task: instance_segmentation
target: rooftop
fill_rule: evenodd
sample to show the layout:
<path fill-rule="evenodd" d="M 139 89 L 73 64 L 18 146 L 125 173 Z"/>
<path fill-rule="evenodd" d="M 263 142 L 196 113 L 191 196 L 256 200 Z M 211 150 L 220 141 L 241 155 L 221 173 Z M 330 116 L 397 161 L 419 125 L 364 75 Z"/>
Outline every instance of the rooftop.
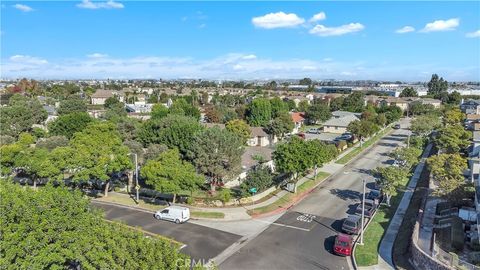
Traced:
<path fill-rule="evenodd" d="M 323 125 L 325 126 L 329 126 L 346 127 L 352 122 L 356 120 L 360 120 L 355 115 L 351 114 L 352 115 L 348 115 L 338 118 L 332 118 L 326 121 Z"/>
<path fill-rule="evenodd" d="M 243 169 L 247 169 L 251 168 L 259 163 L 255 158 L 256 157 L 260 157 L 264 159 L 262 160 L 268 161 L 272 160 L 272 154 L 274 150 L 274 149 L 268 147 L 250 146 L 245 146 L 245 151 L 241 158 L 241 164 Z"/>

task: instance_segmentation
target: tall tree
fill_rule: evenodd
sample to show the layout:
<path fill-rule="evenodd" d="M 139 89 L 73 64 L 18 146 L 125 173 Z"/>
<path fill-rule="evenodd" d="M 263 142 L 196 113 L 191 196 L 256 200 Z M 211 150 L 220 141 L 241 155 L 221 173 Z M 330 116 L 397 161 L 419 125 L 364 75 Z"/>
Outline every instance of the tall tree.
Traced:
<path fill-rule="evenodd" d="M 405 88 L 404 88 L 400 94 L 400 97 L 418 97 L 418 92 L 412 87 L 407 87 Z"/>
<path fill-rule="evenodd" d="M 88 124 L 94 121 L 94 119 L 84 112 L 76 112 L 60 116 L 48 125 L 49 133 L 54 136 L 64 136 L 69 139 L 72 138 L 75 133 L 81 131 L 86 128 Z"/>
<path fill-rule="evenodd" d="M 463 173 L 467 168 L 467 163 L 466 159 L 462 157 L 457 153 L 453 154 L 442 154 L 431 157 L 427 159 L 427 164 L 434 179 L 438 183 L 438 188 L 436 189 L 436 193 L 447 198 L 455 199 L 451 196 L 455 194 L 453 192 L 465 183 L 465 179 Z"/>
<path fill-rule="evenodd" d="M 327 104 L 321 103 L 316 103 L 309 107 L 306 112 L 306 116 L 307 120 L 311 123 L 323 122 L 331 118 L 332 115 L 329 108 Z"/>
<path fill-rule="evenodd" d="M 250 127 L 245 121 L 237 119 L 230 121 L 226 123 L 226 129 L 236 135 L 240 138 L 243 144 L 246 144 L 247 140 L 249 139 L 251 135 L 251 131 Z"/>
<path fill-rule="evenodd" d="M 268 123 L 272 118 L 272 109 L 271 104 L 269 100 L 264 98 L 257 98 L 252 101 L 248 106 L 247 113 L 247 119 L 248 123 L 252 126 L 266 126 Z"/>
<path fill-rule="evenodd" d="M 401 183 L 405 182 L 409 175 L 408 170 L 398 167 L 388 166 L 390 167 L 380 167 L 375 170 L 375 174 L 378 175 L 377 180 L 376 180 L 382 189 L 382 192 L 385 194 L 386 198 L 387 205 L 390 206 L 391 197 L 397 194 L 397 189 Z"/>
<path fill-rule="evenodd" d="M 461 125 L 457 124 L 458 125 L 447 126 L 443 128 L 439 129 L 434 139 L 435 145 L 440 149 L 448 153 L 457 153 L 467 148 L 470 144 L 471 132 L 465 130 Z"/>
<path fill-rule="evenodd" d="M 429 134 L 434 130 L 440 127 L 441 127 L 441 120 L 437 117 L 433 115 L 428 114 L 426 115 L 421 115 L 412 120 L 411 123 L 410 129 L 415 133 L 424 136 Z"/>
<path fill-rule="evenodd" d="M 20 133 L 31 130 L 33 124 L 40 124 L 47 119 L 47 113 L 39 101 L 35 98 L 30 98 L 15 94 L 9 100 L 8 106 L 0 107 L 0 131 L 1 135 L 8 135 L 16 138 Z"/>
<path fill-rule="evenodd" d="M 49 178 L 59 176 L 60 171 L 51 161 L 51 156 L 47 149 L 41 148 L 27 148 L 20 152 L 15 161 L 15 165 L 17 168 L 21 168 L 32 178 L 33 182 L 34 188 L 36 188 L 38 178 Z"/>
<path fill-rule="evenodd" d="M 98 179 L 104 181 L 105 185 L 105 196 L 108 196 L 108 191 L 110 183 L 110 175 L 114 173 L 125 171 L 133 167 L 132 163 L 129 157 L 129 148 L 123 145 L 116 127 L 114 124 L 106 122 L 95 122 L 88 125 L 84 130 L 76 133 L 70 142 L 71 147 L 74 149 L 75 154 L 73 162 L 75 167 L 73 175 L 73 180 L 81 180 Z"/>
<path fill-rule="evenodd" d="M 198 171 L 206 175 L 212 191 L 215 191 L 215 187 L 230 180 L 239 173 L 241 164 L 241 157 L 244 151 L 241 140 L 234 134 L 226 130 L 222 130 L 216 127 L 207 129 L 196 135 L 190 149 L 189 156 L 192 160 Z"/>
<path fill-rule="evenodd" d="M 433 95 L 434 97 L 438 97 L 443 93 L 447 92 L 448 88 L 448 82 L 441 77 L 439 78 L 438 74 L 433 74 L 430 81 L 429 81 L 427 85 L 428 89 L 428 93 L 429 95 Z"/>
<path fill-rule="evenodd" d="M 368 137 L 372 135 L 376 132 L 378 131 L 378 126 L 372 122 L 371 121 L 363 120 L 356 120 L 352 122 L 347 126 L 347 130 L 360 139 L 360 146 L 362 146 L 362 140 L 366 137 Z"/>
<path fill-rule="evenodd" d="M 357 91 L 355 91 L 343 99 L 342 110 L 353 112 L 357 112 L 359 113 L 363 111 L 365 104 L 365 94 L 361 92 Z"/>
<path fill-rule="evenodd" d="M 162 104 L 158 103 L 158 104 L 153 105 L 151 113 L 151 119 L 160 119 L 167 116 L 169 112 L 169 109 L 165 106 Z"/>
<path fill-rule="evenodd" d="M 297 137 L 293 137 L 290 141 L 286 143 L 282 143 L 278 144 L 273 154 L 273 159 L 277 170 L 283 173 L 292 174 L 296 180 L 299 173 L 303 173 L 314 165 L 312 157 L 309 153 L 306 142 Z"/>
<path fill-rule="evenodd" d="M 293 120 L 292 119 L 289 113 L 284 113 L 274 119 L 268 124 L 266 128 L 266 132 L 272 135 L 277 136 L 281 138 L 283 138 L 285 134 L 289 133 L 293 130 L 294 126 Z"/>
<path fill-rule="evenodd" d="M 72 97 L 65 100 L 61 101 L 59 107 L 57 111 L 59 115 L 65 115 L 70 113 L 79 112 L 87 112 L 87 109 L 86 102 L 82 99 L 78 97 Z"/>
<path fill-rule="evenodd" d="M 465 116 L 462 111 L 458 108 L 453 108 L 449 110 L 444 111 L 443 120 L 445 126 L 452 125 L 457 125 L 462 124 L 464 119 L 465 119 Z"/>
<path fill-rule="evenodd" d="M 274 97 L 276 98 L 270 99 L 270 100 L 272 111 L 272 118 L 276 118 L 277 117 L 283 113 L 288 112 L 288 107 L 286 103 L 278 97 Z"/>
<path fill-rule="evenodd" d="M 197 189 L 204 181 L 203 176 L 197 174 L 194 167 L 191 163 L 181 160 L 178 150 L 174 149 L 161 153 L 156 159 L 147 161 L 141 170 L 141 174 L 145 179 L 147 184 L 154 186 L 155 190 L 165 193 L 173 193 L 173 203 L 175 203 L 176 195 L 182 190 L 188 190 L 192 192 Z"/>

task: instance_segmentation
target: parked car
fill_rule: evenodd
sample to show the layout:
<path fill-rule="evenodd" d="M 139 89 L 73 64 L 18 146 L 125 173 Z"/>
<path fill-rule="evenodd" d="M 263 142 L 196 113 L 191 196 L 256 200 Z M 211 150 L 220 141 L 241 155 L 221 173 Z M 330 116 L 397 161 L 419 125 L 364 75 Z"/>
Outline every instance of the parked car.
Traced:
<path fill-rule="evenodd" d="M 190 212 L 189 208 L 185 207 L 177 206 L 170 206 L 162 210 L 157 211 L 154 215 L 155 218 L 161 220 L 166 220 L 175 222 L 176 224 L 183 223 L 189 220 L 190 218 Z"/>
<path fill-rule="evenodd" d="M 372 217 L 378 205 L 374 200 L 366 199 L 365 198 L 365 203 L 364 216 L 368 218 Z M 362 203 L 359 203 L 357 207 L 355 212 L 356 214 L 361 215 L 362 211 Z"/>
<path fill-rule="evenodd" d="M 319 134 L 321 133 L 321 129 L 319 128 L 312 128 L 308 129 L 307 133 L 315 134 Z"/>
<path fill-rule="evenodd" d="M 352 251 L 352 246 L 353 240 L 352 236 L 345 234 L 340 233 L 336 236 L 333 250 L 335 254 L 342 256 L 350 256 Z"/>
<path fill-rule="evenodd" d="M 361 228 L 361 220 L 360 216 L 354 215 L 350 215 L 343 221 L 342 226 L 342 231 L 348 234 L 358 234 Z"/>
<path fill-rule="evenodd" d="M 376 201 L 377 205 L 378 204 L 382 201 L 383 197 L 383 195 L 381 191 L 379 190 L 370 190 L 366 197 L 367 199 L 371 200 Z"/>
<path fill-rule="evenodd" d="M 399 124 L 395 124 L 393 128 L 396 129 L 400 129 L 401 127 L 401 125 Z"/>
<path fill-rule="evenodd" d="M 296 135 L 302 139 L 305 140 L 306 138 L 305 134 L 303 133 L 297 133 Z"/>

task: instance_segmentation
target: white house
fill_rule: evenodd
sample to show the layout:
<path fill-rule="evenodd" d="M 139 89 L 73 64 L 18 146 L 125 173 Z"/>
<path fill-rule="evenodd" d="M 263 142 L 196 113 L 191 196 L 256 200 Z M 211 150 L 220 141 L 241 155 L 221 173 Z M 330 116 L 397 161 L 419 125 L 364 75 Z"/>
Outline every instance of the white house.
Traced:
<path fill-rule="evenodd" d="M 104 105 L 106 100 L 111 97 L 114 97 L 114 94 L 112 90 L 104 90 L 100 89 L 91 95 L 91 104 L 94 105 Z"/>
<path fill-rule="evenodd" d="M 269 139 L 268 134 L 264 131 L 262 127 L 251 127 L 251 132 L 250 137 L 247 141 L 247 145 L 250 146 L 262 146 L 260 147 L 268 146 L 269 144 Z"/>
<path fill-rule="evenodd" d="M 353 114 L 349 114 L 338 118 L 333 117 L 325 122 L 324 124 L 323 122 L 323 131 L 329 133 L 336 133 L 341 134 L 347 132 L 347 126 L 352 122 L 356 120 L 359 120 L 359 118 Z"/>

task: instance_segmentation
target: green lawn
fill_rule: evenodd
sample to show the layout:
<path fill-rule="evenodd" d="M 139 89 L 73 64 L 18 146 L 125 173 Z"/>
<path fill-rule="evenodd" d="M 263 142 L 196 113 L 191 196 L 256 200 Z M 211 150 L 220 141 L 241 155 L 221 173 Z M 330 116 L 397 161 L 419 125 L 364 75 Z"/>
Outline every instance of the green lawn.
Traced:
<path fill-rule="evenodd" d="M 279 208 L 285 207 L 289 205 L 295 197 L 299 196 L 306 191 L 307 191 L 317 184 L 321 182 L 331 174 L 324 172 L 319 172 L 316 179 L 308 181 L 297 187 L 297 194 L 288 193 L 273 203 L 265 206 L 246 211 L 250 215 L 255 215 L 267 213 L 271 212 Z"/>
<path fill-rule="evenodd" d="M 225 217 L 225 214 L 221 212 L 215 212 L 197 211 L 192 211 L 191 213 L 191 217 L 196 218 L 206 218 L 221 219 Z"/>
<path fill-rule="evenodd" d="M 391 206 L 381 205 L 378 211 L 375 215 L 372 221 L 367 228 L 364 235 L 364 246 L 358 245 L 356 248 L 355 253 L 355 257 L 357 266 L 365 266 L 376 265 L 378 262 L 378 249 L 382 238 L 384 234 L 388 227 L 389 223 L 395 212 L 397 207 L 401 200 L 403 196 L 403 190 L 399 192 L 391 198 Z M 400 184 L 405 187 L 409 180 L 409 179 Z"/>
<path fill-rule="evenodd" d="M 100 197 L 95 200 L 102 201 L 116 203 L 124 205 L 137 207 L 142 208 L 149 210 L 156 211 L 160 209 L 167 207 L 165 206 L 152 204 L 140 199 L 139 204 L 136 204 L 135 200 L 128 195 L 124 194 L 116 193 L 110 193 L 109 192 L 108 197 Z"/>
<path fill-rule="evenodd" d="M 334 163 L 341 164 L 345 164 L 347 163 L 353 158 L 357 155 L 363 150 L 373 144 L 386 134 L 392 130 L 392 127 L 388 127 L 382 131 L 381 130 L 378 134 L 366 141 L 362 144 L 362 148 L 360 148 L 358 142 L 357 145 L 353 150 Z"/>

